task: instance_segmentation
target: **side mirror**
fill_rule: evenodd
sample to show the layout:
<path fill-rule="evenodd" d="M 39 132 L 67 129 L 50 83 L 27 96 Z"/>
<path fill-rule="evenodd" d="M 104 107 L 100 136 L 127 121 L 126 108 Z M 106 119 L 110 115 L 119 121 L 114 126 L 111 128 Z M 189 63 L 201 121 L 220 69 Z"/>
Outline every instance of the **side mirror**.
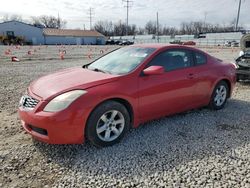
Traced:
<path fill-rule="evenodd" d="M 159 75 L 164 73 L 165 71 L 164 67 L 162 66 L 151 66 L 143 70 L 144 75 Z"/>

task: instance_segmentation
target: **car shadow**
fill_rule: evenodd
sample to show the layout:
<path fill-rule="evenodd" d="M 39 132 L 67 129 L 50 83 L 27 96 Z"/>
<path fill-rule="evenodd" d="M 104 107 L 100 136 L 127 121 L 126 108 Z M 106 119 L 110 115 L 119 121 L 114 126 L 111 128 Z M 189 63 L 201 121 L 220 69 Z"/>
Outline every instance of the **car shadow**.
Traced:
<path fill-rule="evenodd" d="M 250 103 L 242 100 L 230 99 L 224 109 L 217 111 L 213 111 L 206 108 L 195 110 L 160 119 L 146 123 L 136 129 L 131 130 L 120 143 L 111 147 L 103 148 L 96 148 L 88 143 L 80 145 L 47 145 L 34 140 L 34 144 L 39 151 L 47 160 L 47 162 L 53 162 L 69 169 L 76 170 L 81 173 L 86 173 L 99 174 L 104 173 L 112 175 L 119 174 L 121 175 L 125 173 L 132 177 L 157 173 L 171 169 L 190 162 L 200 160 L 218 155 L 222 157 L 237 158 L 242 158 L 235 151 L 237 148 L 249 143 L 250 139 L 250 118 Z M 244 113 L 239 114 L 238 108 Z"/>

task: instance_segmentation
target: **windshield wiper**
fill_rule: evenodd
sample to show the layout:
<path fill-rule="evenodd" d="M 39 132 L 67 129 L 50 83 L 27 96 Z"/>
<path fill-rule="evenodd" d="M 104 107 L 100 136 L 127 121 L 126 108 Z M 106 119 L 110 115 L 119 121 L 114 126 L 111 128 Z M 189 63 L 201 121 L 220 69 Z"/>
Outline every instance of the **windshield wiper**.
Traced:
<path fill-rule="evenodd" d="M 92 69 L 88 69 L 96 72 L 99 72 L 111 74 L 109 71 L 106 71 L 96 68 Z"/>
<path fill-rule="evenodd" d="M 105 73 L 108 73 L 106 71 L 96 68 L 94 68 L 93 71 Z"/>
<path fill-rule="evenodd" d="M 86 68 L 87 69 L 89 65 L 90 64 L 86 64 L 82 66 L 82 68 Z"/>

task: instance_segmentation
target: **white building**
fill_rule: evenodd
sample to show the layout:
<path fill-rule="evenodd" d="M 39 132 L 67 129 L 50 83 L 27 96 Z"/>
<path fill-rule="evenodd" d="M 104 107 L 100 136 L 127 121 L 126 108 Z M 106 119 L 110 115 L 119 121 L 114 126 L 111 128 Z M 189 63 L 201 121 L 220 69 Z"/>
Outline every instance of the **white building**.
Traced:
<path fill-rule="evenodd" d="M 15 36 L 24 37 L 25 41 L 30 43 L 34 45 L 45 44 L 51 45 L 58 44 L 72 45 L 77 44 L 77 45 L 92 44 L 105 44 L 105 36 L 100 33 L 96 31 L 91 30 L 82 30 L 62 29 L 42 28 L 36 27 L 32 25 L 17 21 L 10 21 L 6 22 L 0 23 L 0 35 L 6 36 L 8 35 Z"/>
<path fill-rule="evenodd" d="M 79 45 L 86 44 L 105 44 L 105 38 L 103 35 L 96 31 L 92 30 L 79 30 L 63 29 L 59 29 L 45 28 L 43 29 L 44 43 L 47 44 L 75 44 Z"/>

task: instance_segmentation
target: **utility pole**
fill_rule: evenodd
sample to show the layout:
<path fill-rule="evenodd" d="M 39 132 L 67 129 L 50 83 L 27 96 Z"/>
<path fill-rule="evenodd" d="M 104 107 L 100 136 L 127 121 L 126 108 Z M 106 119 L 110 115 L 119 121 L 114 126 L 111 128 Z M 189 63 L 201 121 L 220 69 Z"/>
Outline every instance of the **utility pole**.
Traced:
<path fill-rule="evenodd" d="M 156 27 L 157 31 L 157 41 L 159 44 L 159 22 L 158 11 L 157 13 L 157 29 Z"/>
<path fill-rule="evenodd" d="M 203 32 L 206 32 L 206 24 L 207 14 L 208 14 L 205 10 L 204 15 L 204 21 L 203 28 Z"/>
<path fill-rule="evenodd" d="M 238 30 L 238 26 L 240 13 L 241 5 L 241 0 L 239 0 L 239 3 L 238 10 L 236 23 L 235 30 L 236 32 Z"/>
<path fill-rule="evenodd" d="M 127 9 L 127 13 L 126 26 L 126 36 L 128 36 L 128 25 L 129 21 L 128 23 L 129 11 L 130 6 L 131 7 L 130 3 L 134 2 L 130 0 L 121 0 L 126 3 L 125 8 Z"/>
<path fill-rule="evenodd" d="M 90 30 L 92 30 L 92 25 L 93 13 L 94 15 L 93 11 L 94 9 L 90 7 L 88 13 L 90 21 Z"/>
<path fill-rule="evenodd" d="M 61 23 L 59 13 L 58 11 L 57 25 L 57 29 L 60 29 L 61 27 Z"/>

